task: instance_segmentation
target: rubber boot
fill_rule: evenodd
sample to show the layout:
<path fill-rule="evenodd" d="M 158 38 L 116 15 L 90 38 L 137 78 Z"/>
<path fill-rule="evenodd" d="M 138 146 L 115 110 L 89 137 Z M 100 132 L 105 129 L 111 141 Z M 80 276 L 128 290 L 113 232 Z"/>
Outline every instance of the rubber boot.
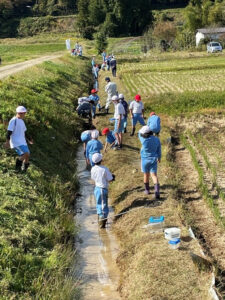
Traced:
<path fill-rule="evenodd" d="M 160 184 L 156 184 L 154 185 L 155 193 L 155 197 L 156 199 L 160 199 L 159 185 Z"/>
<path fill-rule="evenodd" d="M 98 224 L 100 229 L 105 228 L 105 224 L 106 226 L 107 219 L 104 218 L 99 216 L 98 214 Z"/>
<path fill-rule="evenodd" d="M 22 161 L 17 158 L 16 160 L 16 164 L 15 168 L 16 172 L 20 172 L 22 167 Z"/>
<path fill-rule="evenodd" d="M 106 112 L 107 115 L 109 113 L 109 109 L 107 107 Z"/>
<path fill-rule="evenodd" d="M 28 163 L 24 163 L 24 167 L 23 171 L 26 172 L 30 164 Z"/>
<path fill-rule="evenodd" d="M 145 187 L 145 189 L 144 193 L 148 195 L 150 193 L 149 190 L 149 183 L 144 183 Z"/>
<path fill-rule="evenodd" d="M 132 131 L 130 135 L 131 136 L 133 136 L 135 132 L 135 126 L 134 128 L 133 126 Z"/>

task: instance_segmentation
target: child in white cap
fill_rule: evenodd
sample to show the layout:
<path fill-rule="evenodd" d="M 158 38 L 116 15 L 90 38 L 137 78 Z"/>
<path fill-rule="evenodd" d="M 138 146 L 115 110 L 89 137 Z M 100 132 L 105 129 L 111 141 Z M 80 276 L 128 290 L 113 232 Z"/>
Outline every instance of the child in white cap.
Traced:
<path fill-rule="evenodd" d="M 124 127 L 124 119 L 125 111 L 123 106 L 119 101 L 118 95 L 117 97 L 116 95 L 112 97 L 112 102 L 113 102 L 115 106 L 115 110 L 114 114 L 115 122 L 114 131 L 117 141 L 117 149 L 121 149 L 122 147 L 122 134 Z"/>
<path fill-rule="evenodd" d="M 157 162 L 160 162 L 161 158 L 161 144 L 159 138 L 153 135 L 153 133 L 147 125 L 141 128 L 139 132 L 139 138 L 142 145 L 141 152 L 141 164 L 142 172 L 144 173 L 144 177 L 145 193 L 149 195 L 149 175 L 151 174 L 152 179 L 154 184 L 155 192 L 155 198 L 158 199 L 160 198 L 159 187 L 159 183 L 157 175 Z"/>
<path fill-rule="evenodd" d="M 108 168 L 102 165 L 101 164 L 103 156 L 99 153 L 95 153 L 92 157 L 92 161 L 94 165 L 91 170 L 91 178 L 95 183 L 94 195 L 96 200 L 96 206 L 100 228 L 105 228 L 109 211 L 108 204 L 108 184 L 115 179 L 115 176 L 110 172 Z"/>
<path fill-rule="evenodd" d="M 29 166 L 29 162 L 30 152 L 27 143 L 25 135 L 25 133 L 27 129 L 23 120 L 27 111 L 25 107 L 23 106 L 18 106 L 16 109 L 16 116 L 12 118 L 9 122 L 7 134 L 7 140 L 5 144 L 5 147 L 9 148 L 9 146 L 16 151 L 16 152 L 19 156 L 20 157 L 16 159 L 16 164 L 15 168 L 17 172 L 21 171 L 22 169 L 22 164 L 24 163 L 23 171 L 24 169 L 25 173 Z M 31 145 L 33 142 L 28 140 L 28 141 Z"/>
<path fill-rule="evenodd" d="M 87 143 L 86 150 L 86 157 L 88 161 L 89 164 L 91 164 L 91 166 L 94 166 L 94 164 L 92 160 L 92 157 L 94 153 L 100 153 L 103 148 L 103 144 L 98 140 L 99 135 L 99 131 L 97 130 L 93 130 L 91 133 L 91 140 Z"/>

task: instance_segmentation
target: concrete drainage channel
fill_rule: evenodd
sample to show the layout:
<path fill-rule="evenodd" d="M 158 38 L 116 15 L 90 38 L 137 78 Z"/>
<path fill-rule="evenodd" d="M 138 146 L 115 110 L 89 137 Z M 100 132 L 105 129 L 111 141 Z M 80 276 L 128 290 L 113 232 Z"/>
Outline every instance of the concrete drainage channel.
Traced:
<path fill-rule="evenodd" d="M 225 271 L 221 270 L 216 263 L 217 262 L 210 262 L 210 264 L 213 270 L 212 275 L 212 279 L 211 284 L 209 289 L 209 293 L 211 296 L 213 300 L 220 300 L 225 299 Z M 205 253 L 210 257 L 212 258 L 212 256 L 209 249 L 208 248 L 205 240 L 201 233 L 197 232 L 196 231 L 196 236 L 193 231 L 190 227 L 189 232 L 191 237 L 197 240 L 198 243 L 201 250 L 202 255 L 205 259 Z M 215 273 L 214 269 L 215 270 L 217 271 Z M 202 263 L 205 264 L 205 262 Z"/>
<path fill-rule="evenodd" d="M 80 147 L 77 156 L 77 160 L 78 168 L 77 172 L 80 183 L 80 192 L 81 196 L 77 199 L 76 210 L 78 213 L 76 216 L 76 221 L 80 226 L 80 230 L 78 240 L 76 246 L 79 252 L 79 264 L 76 271 L 78 277 L 81 281 L 83 297 L 87 300 L 97 300 L 101 299 L 105 300 L 110 299 L 117 300 L 121 299 L 117 290 L 118 283 L 120 278 L 120 273 L 116 265 L 116 258 L 119 251 L 117 243 L 111 229 L 111 222 L 113 215 L 112 209 L 110 210 L 109 219 L 106 229 L 99 229 L 98 227 L 96 209 L 94 196 L 93 194 L 94 186 L 90 179 L 90 171 L 87 171 L 82 147 Z"/>

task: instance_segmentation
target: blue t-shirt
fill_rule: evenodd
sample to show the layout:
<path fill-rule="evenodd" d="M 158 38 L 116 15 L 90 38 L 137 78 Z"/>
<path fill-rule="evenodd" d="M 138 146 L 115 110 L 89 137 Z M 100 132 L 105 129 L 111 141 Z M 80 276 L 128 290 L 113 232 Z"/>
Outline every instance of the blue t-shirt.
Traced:
<path fill-rule="evenodd" d="M 151 130 L 151 131 L 155 133 L 159 133 L 161 128 L 160 122 L 160 118 L 156 115 L 152 115 L 152 116 L 148 118 L 147 124 Z"/>
<path fill-rule="evenodd" d="M 139 139 L 142 145 L 141 152 L 140 150 L 141 158 L 145 158 L 150 159 L 154 161 L 157 159 L 161 159 L 161 144 L 159 138 L 152 135 L 150 137 L 146 138 L 142 137 L 139 132 Z"/>
<path fill-rule="evenodd" d="M 90 157 L 89 156 L 94 154 L 95 153 L 100 153 L 100 152 L 103 148 L 103 146 L 101 142 L 97 140 L 93 139 L 91 140 L 87 143 L 86 152 L 86 157 Z"/>
<path fill-rule="evenodd" d="M 106 138 L 106 142 L 109 142 L 107 143 L 112 144 L 116 139 L 115 135 L 113 131 L 111 131 L 107 134 Z"/>
<path fill-rule="evenodd" d="M 91 101 L 94 101 L 94 105 L 98 105 L 97 104 L 99 100 L 99 96 L 97 95 L 90 95 L 89 98 Z"/>

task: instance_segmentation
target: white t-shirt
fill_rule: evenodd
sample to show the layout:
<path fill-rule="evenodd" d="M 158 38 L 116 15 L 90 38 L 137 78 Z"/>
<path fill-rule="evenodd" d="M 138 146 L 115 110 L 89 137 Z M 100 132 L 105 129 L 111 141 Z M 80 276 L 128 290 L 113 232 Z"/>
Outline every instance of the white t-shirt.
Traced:
<path fill-rule="evenodd" d="M 112 82 L 109 82 L 105 87 L 105 92 L 107 92 L 108 96 L 111 97 L 115 95 L 117 95 L 117 87 L 116 83 Z"/>
<path fill-rule="evenodd" d="M 120 115 L 121 114 L 122 114 L 122 118 L 120 119 L 123 119 L 125 114 L 125 110 L 123 105 L 121 103 L 117 103 L 115 106 L 114 118 L 117 119 L 119 119 Z"/>
<path fill-rule="evenodd" d="M 139 101 L 141 102 L 138 102 L 134 100 L 135 101 L 132 101 L 129 107 L 130 111 L 131 109 L 133 113 L 142 113 L 143 108 L 144 110 L 144 106 L 143 102 Z"/>
<path fill-rule="evenodd" d="M 107 167 L 100 165 L 95 165 L 91 170 L 91 179 L 95 181 L 95 186 L 97 187 L 104 188 L 108 188 L 108 182 L 112 180 L 113 178 L 111 173 Z"/>
<path fill-rule="evenodd" d="M 25 132 L 27 129 L 23 120 L 16 117 L 14 117 L 9 121 L 8 130 L 11 131 L 12 131 L 12 133 L 10 137 L 10 147 L 13 148 L 23 145 L 27 145 L 27 143 L 25 137 Z"/>

